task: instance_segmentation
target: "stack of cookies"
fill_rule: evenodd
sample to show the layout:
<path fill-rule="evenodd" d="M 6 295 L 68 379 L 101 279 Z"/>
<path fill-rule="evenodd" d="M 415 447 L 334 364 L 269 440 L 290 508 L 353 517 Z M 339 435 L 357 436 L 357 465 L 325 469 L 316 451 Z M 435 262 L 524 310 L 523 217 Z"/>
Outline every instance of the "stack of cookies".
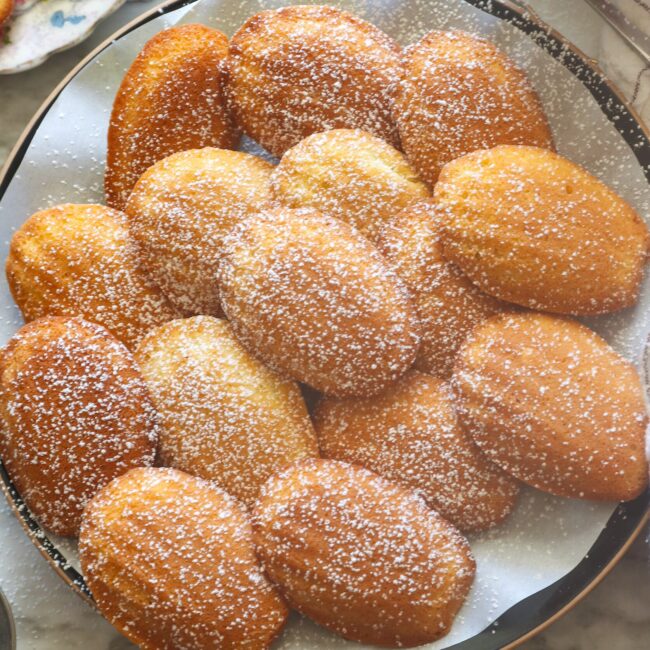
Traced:
<path fill-rule="evenodd" d="M 466 33 L 433 31 L 403 50 L 388 35 L 354 15 L 327 6 L 294 6 L 252 15 L 231 39 L 201 24 L 172 27 L 149 41 L 127 72 L 115 100 L 108 136 L 106 204 L 49 206 L 29 218 L 13 238 L 6 268 L 10 287 L 27 323 L 10 341 L 0 358 L 0 451 L 4 465 L 25 502 L 47 531 L 78 538 L 82 569 L 99 610 L 134 643 L 149 649 L 266 648 L 281 632 L 291 608 L 349 640 L 389 647 L 411 647 L 446 635 L 472 586 L 477 568 L 466 536 L 498 526 L 512 512 L 522 483 L 557 496 L 617 502 L 636 498 L 647 488 L 646 411 L 641 383 L 633 366 L 574 317 L 612 313 L 636 304 L 650 240 L 646 225 L 628 203 L 587 171 L 557 154 L 543 106 L 523 72 L 491 43 Z M 259 142 L 279 163 L 235 150 L 242 133 Z"/>

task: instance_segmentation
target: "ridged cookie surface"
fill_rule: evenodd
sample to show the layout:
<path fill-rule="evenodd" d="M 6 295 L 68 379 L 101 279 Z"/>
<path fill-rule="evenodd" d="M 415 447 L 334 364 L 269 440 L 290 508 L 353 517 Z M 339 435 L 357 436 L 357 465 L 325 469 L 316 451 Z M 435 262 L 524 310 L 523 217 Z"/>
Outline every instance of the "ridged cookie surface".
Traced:
<path fill-rule="evenodd" d="M 475 566 L 467 541 L 449 524 L 410 492 L 360 467 L 329 460 L 311 460 L 294 466 L 269 481 L 253 514 L 254 541 L 264 569 L 292 607 L 343 637 L 362 643 L 392 647 L 410 647 L 434 641 L 447 633 L 473 582 Z"/>
<path fill-rule="evenodd" d="M 112 481 L 85 509 L 79 543 L 81 567 L 99 610 L 118 630 L 144 650 L 214 649 L 225 650 L 265 650 L 280 632 L 288 615 L 287 607 L 263 574 L 254 553 L 250 523 L 241 505 L 211 483 L 169 468 L 138 468 Z"/>
<path fill-rule="evenodd" d="M 325 393 L 340 396 L 367 395 L 381 391 L 405 372 L 414 361 L 418 344 L 418 325 L 405 288 L 389 268 L 377 249 L 352 226 L 311 209 L 278 208 L 261 213 L 242 222 L 228 236 L 219 271 L 219 283 L 222 306 L 236 334 L 248 349 L 272 367 Z"/>
<path fill-rule="evenodd" d="M 153 330 L 143 339 L 135 354 L 160 417 L 159 462 L 212 481 L 250 507 L 255 502 L 262 484 L 271 476 L 294 462 L 318 455 L 316 439 L 299 387 L 295 382 L 281 377 L 250 355 L 236 339 L 227 321 L 206 316 L 173 321 Z"/>
<path fill-rule="evenodd" d="M 561 496 L 602 500 L 625 501 L 638 496 L 648 484 L 648 465 L 645 452 L 646 409 L 640 380 L 633 366 L 621 357 L 601 338 L 586 327 L 574 321 L 545 314 L 523 313 L 495 317 L 478 326 L 462 348 L 457 361 L 453 379 L 460 422 L 490 459 L 512 475 L 536 488 Z"/>
<path fill-rule="evenodd" d="M 601 314 L 619 310 L 636 303 L 650 240 L 647 227 L 631 205 L 584 169 L 551 151 L 534 147 L 501 146 L 493 149 L 475 152 L 456 160 L 445 167 L 435 188 L 436 201 L 444 212 L 442 238 L 444 256 L 459 266 L 476 285 L 493 296 L 534 309 L 574 315 Z"/>
<path fill-rule="evenodd" d="M 421 325 L 421 343 L 415 363 L 415 368 L 444 379 L 450 379 L 455 358 L 461 344 L 476 325 L 491 316 L 508 309 L 507 305 L 482 292 L 464 275 L 456 265 L 450 263 L 443 257 L 440 239 L 441 214 L 434 200 L 420 202 L 402 210 L 387 223 L 381 233 L 377 247 L 386 257 L 397 274 L 408 287 Z"/>
<path fill-rule="evenodd" d="M 225 90 L 225 63 L 228 45 L 227 37 L 218 31 L 196 23 L 172 27 L 159 33 L 148 41 L 125 75 L 115 99 L 109 126 L 106 170 L 104 186 L 107 204 L 117 209 L 123 209 L 133 186 L 141 174 L 155 162 L 175 152 L 207 146 L 234 148 L 239 140 L 239 134 L 226 107 Z"/>
<path fill-rule="evenodd" d="M 64 204 L 38 212 L 31 216 L 13 236 L 6 264 L 7 280 L 13 296 L 27 322 L 46 315 L 79 316 L 102 325 L 129 347 L 134 346 L 149 329 L 180 315 L 165 298 L 158 287 L 152 283 L 141 269 L 138 250 L 129 232 L 127 219 L 123 213 L 99 205 Z"/>
<path fill-rule="evenodd" d="M 383 224 L 401 209 L 429 195 L 429 191 L 400 152 L 381 139 L 363 131 L 347 129 L 336 129 L 309 136 L 286 152 L 273 173 L 272 183 L 274 196 L 281 204 L 292 208 L 305 207 L 315 208 L 328 215 L 350 223 L 372 241 L 376 241 Z"/>
<path fill-rule="evenodd" d="M 9 342 L 0 357 L 0 413 L 3 424 L 0 447 L 3 464 L 24 501 L 46 529 L 56 534 L 70 536 L 78 535 L 82 511 L 88 501 L 111 480 L 134 467 L 149 465 L 154 461 L 156 445 L 156 425 L 155 412 L 143 379 L 130 352 L 102 326 L 76 318 L 46 317 L 25 325 Z"/>
<path fill-rule="evenodd" d="M 229 89 L 236 119 L 243 131 L 260 143 L 274 155 L 280 157 L 285 151 L 313 133 L 340 128 L 359 128 L 378 136 L 394 145 L 398 144 L 397 130 L 392 120 L 391 109 L 393 87 L 399 78 L 400 48 L 393 40 L 375 26 L 349 13 L 333 7 L 298 5 L 260 12 L 248 19 L 231 39 L 228 58 Z"/>
<path fill-rule="evenodd" d="M 485 457 L 467 433 L 463 431 L 457 421 L 450 389 L 444 381 L 416 371 L 411 371 L 381 395 L 369 398 L 341 400 L 325 398 L 317 406 L 314 415 L 314 424 L 323 457 L 360 465 L 419 493 L 430 506 L 463 532 L 475 532 L 499 524 L 512 511 L 519 490 L 518 483 Z"/>
<path fill-rule="evenodd" d="M 174 154 L 156 163 L 145 172 L 135 185 L 125 209 L 133 236 L 138 245 L 144 268 L 173 304 L 188 315 L 203 314 L 220 315 L 216 274 L 225 236 L 239 221 L 263 208 L 271 199 L 270 184 L 271 164 L 255 156 L 241 152 L 207 147 Z"/>
<path fill-rule="evenodd" d="M 408 158 L 425 181 L 434 185 L 443 166 L 451 161 L 472 151 L 493 147 L 500 144 L 523 144 L 553 148 L 553 141 L 547 120 L 537 95 L 525 75 L 508 57 L 489 41 L 460 31 L 431 31 L 404 52 L 402 77 L 395 94 L 394 112 L 403 148 Z"/>

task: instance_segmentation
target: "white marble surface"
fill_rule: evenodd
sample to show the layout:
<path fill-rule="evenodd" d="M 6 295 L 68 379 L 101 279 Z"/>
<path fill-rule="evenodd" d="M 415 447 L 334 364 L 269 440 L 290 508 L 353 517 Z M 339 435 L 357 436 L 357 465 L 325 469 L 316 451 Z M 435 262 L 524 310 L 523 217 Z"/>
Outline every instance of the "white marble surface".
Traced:
<path fill-rule="evenodd" d="M 13 605 L 18 631 L 18 650 L 118 650 L 132 647 L 61 582 L 26 537 L 4 502 L 0 502 L 0 585 Z M 647 530 L 609 576 L 579 605 L 545 632 L 522 646 L 527 650 L 640 650 L 650 647 L 650 530 Z M 650 71 L 581 0 L 531 0 L 530 5 L 544 18 L 593 58 L 598 59 L 602 66 L 628 96 L 645 119 L 650 124 Z M 0 163 L 4 160 L 24 126 L 45 97 L 70 68 L 98 43 L 133 16 L 156 4 L 152 1 L 126 5 L 101 25 L 89 41 L 69 51 L 57 55 L 40 68 L 16 76 L 0 77 Z M 643 0 L 619 0 L 637 24 L 650 26 L 650 11 L 646 11 Z"/>

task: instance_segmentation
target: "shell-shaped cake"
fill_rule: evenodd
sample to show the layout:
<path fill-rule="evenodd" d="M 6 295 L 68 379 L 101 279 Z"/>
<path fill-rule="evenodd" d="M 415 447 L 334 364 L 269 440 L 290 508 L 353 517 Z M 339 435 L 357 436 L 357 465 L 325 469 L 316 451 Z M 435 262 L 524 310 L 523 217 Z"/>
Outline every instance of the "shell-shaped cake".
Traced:
<path fill-rule="evenodd" d="M 497 316 L 478 326 L 462 348 L 457 361 L 453 381 L 460 423 L 488 457 L 509 473 L 532 486 L 559 496 L 601 500 L 624 501 L 637 497 L 648 485 L 648 464 L 645 453 L 646 410 L 640 378 L 632 365 L 620 356 L 598 335 L 575 321 L 545 314 L 523 313 Z"/>
<path fill-rule="evenodd" d="M 138 468 L 114 480 L 92 500 L 84 513 L 79 542 L 80 561 L 85 578 L 100 612 L 129 639 L 145 650 L 174 650 L 180 648 L 238 650 L 242 648 L 265 650 L 282 630 L 288 614 L 287 607 L 264 575 L 255 555 L 250 522 L 242 506 L 212 483 L 170 468 Z"/>
<path fill-rule="evenodd" d="M 104 183 L 107 205 L 122 210 L 136 181 L 145 170 L 157 161 L 176 152 L 208 146 L 234 148 L 239 140 L 239 133 L 234 124 L 226 105 L 225 67 L 228 45 L 228 38 L 220 32 L 200 24 L 188 24 L 172 27 L 159 33 L 148 41 L 127 72 L 115 97 L 109 126 L 106 170 Z"/>
<path fill-rule="evenodd" d="M 318 459 L 304 462 L 285 471 L 269 481 L 253 514 L 254 539 L 259 557 L 266 572 L 290 605 L 328 629 L 357 642 L 390 647 L 410 647 L 434 641 L 447 633 L 473 582 L 475 566 L 467 541 L 455 529 L 414 494 L 360 467 L 335 461 Z"/>
<path fill-rule="evenodd" d="M 323 457 L 358 464 L 420 494 L 430 506 L 463 532 L 475 532 L 492 527 L 504 520 L 514 507 L 519 488 L 518 482 L 506 474 L 483 455 L 471 438 L 458 424 L 449 385 L 441 380 L 412 370 L 384 393 L 371 398 L 339 400 L 325 397 L 315 408 L 314 424 Z"/>
<path fill-rule="evenodd" d="M 12 294 L 27 322 L 46 315 L 79 316 L 102 325 L 129 347 L 134 346 L 149 329 L 180 315 L 141 269 L 138 251 L 129 231 L 126 215 L 100 205 L 63 204 L 38 212 L 30 217 L 13 236 L 6 264 L 7 279 Z"/>
<path fill-rule="evenodd" d="M 299 387 L 295 382 L 278 375 L 249 354 L 236 339 L 227 321 L 207 316 L 173 321 L 153 330 L 142 340 L 135 355 L 160 417 L 159 462 L 212 481 L 250 507 L 255 503 L 261 486 L 271 476 L 294 462 L 319 455 L 314 431 Z"/>
<path fill-rule="evenodd" d="M 207 147 L 174 154 L 156 163 L 145 172 L 135 185 L 125 209 L 133 236 L 138 245 L 143 267 L 174 305 L 188 315 L 204 314 L 221 315 L 216 275 L 225 235 L 242 219 L 261 210 L 271 200 L 270 179 L 273 166 L 261 158 L 242 152 Z"/>
<path fill-rule="evenodd" d="M 398 211 L 429 195 L 429 190 L 400 152 L 378 137 L 359 130 L 336 129 L 309 136 L 286 152 L 274 171 L 272 181 L 274 198 L 283 205 L 293 208 L 308 207 L 318 209 L 324 214 L 346 221 L 357 228 L 372 241 L 376 241 L 383 225 Z"/>
<path fill-rule="evenodd" d="M 404 152 L 422 178 L 433 185 L 444 165 L 470 152 L 503 144 L 520 144 L 553 148 L 553 139 L 546 116 L 536 93 L 523 71 L 493 44 L 482 38 L 459 31 L 433 31 L 425 35 L 419 42 L 406 48 L 403 58 L 403 73 L 395 94 L 394 112 Z"/>
<path fill-rule="evenodd" d="M 573 315 L 603 314 L 632 306 L 637 299 L 650 241 L 647 226 L 629 203 L 584 169 L 565 158 L 546 149 L 520 146 L 501 146 L 488 150 L 474 152 L 456 160 L 445 167 L 435 188 L 435 199 L 443 211 L 442 228 L 443 255 L 460 268 L 482 290 L 498 298 L 535 309 Z"/>
<path fill-rule="evenodd" d="M 3 464 L 24 501 L 46 529 L 63 536 L 74 536 L 78 534 L 82 511 L 88 501 L 111 480 L 132 468 L 153 464 L 156 448 L 156 416 L 144 381 L 130 352 L 103 327 L 78 318 L 44 317 L 26 325 L 11 339 L 0 357 L 0 414 L 4 429 L 0 438 L 0 453 Z"/>
<path fill-rule="evenodd" d="M 414 361 L 419 340 L 417 322 L 405 288 L 389 268 L 377 249 L 352 226 L 311 209 L 278 208 L 266 211 L 242 222 L 228 236 L 219 274 L 222 306 L 236 334 L 248 349 L 272 367 L 327 394 L 346 396 L 374 394 L 384 389 L 405 372 Z"/>
<path fill-rule="evenodd" d="M 356 16 L 333 7 L 300 5 L 261 12 L 249 18 L 230 41 L 228 60 L 228 83 L 235 117 L 241 129 L 277 157 L 312 133 L 340 128 L 355 128 L 367 131 L 395 145 L 400 141 L 391 114 L 393 88 L 399 78 L 401 48 L 378 28 Z"/>
<path fill-rule="evenodd" d="M 434 200 L 420 202 L 402 210 L 387 223 L 380 235 L 378 248 L 386 257 L 397 274 L 410 290 L 412 301 L 420 321 L 421 343 L 415 363 L 417 369 L 444 379 L 449 379 L 452 373 L 454 361 L 461 345 L 475 326 L 482 321 L 511 307 L 481 291 L 465 276 L 457 266 L 448 262 L 443 255 L 440 237 L 442 215 Z"/>

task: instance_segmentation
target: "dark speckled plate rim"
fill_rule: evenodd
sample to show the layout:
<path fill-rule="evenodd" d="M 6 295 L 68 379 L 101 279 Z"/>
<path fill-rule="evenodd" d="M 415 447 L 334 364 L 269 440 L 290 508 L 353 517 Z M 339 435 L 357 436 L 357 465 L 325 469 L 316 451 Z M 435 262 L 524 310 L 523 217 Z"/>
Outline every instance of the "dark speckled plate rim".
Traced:
<path fill-rule="evenodd" d="M 556 582 L 521 601 L 506 611 L 480 633 L 458 644 L 451 646 L 447 650 L 488 650 L 511 649 L 531 638 L 569 610 L 595 587 L 615 565 L 642 530 L 648 518 L 650 495 L 650 489 L 633 501 L 619 504 L 590 550 L 574 569 Z M 512 2 L 501 0 L 465 0 L 475 6 L 514 25 L 565 66 L 590 92 L 602 110 L 631 148 L 650 182 L 650 133 L 620 92 L 603 74 L 594 62 L 536 16 Z M 62 90 L 89 61 L 119 38 L 156 17 L 189 4 L 195 0 L 167 0 L 120 29 L 85 58 L 67 75 L 41 106 L 24 131 L 0 173 L 0 199 L 4 195 L 11 179 L 16 172 L 40 123 Z M 0 485 L 12 509 L 33 542 L 55 570 L 75 591 L 92 604 L 92 597 L 83 578 L 51 541 L 27 508 L 0 461 Z M 646 391 L 650 385 L 648 370 L 648 349 L 646 345 L 644 360 L 644 376 Z"/>

